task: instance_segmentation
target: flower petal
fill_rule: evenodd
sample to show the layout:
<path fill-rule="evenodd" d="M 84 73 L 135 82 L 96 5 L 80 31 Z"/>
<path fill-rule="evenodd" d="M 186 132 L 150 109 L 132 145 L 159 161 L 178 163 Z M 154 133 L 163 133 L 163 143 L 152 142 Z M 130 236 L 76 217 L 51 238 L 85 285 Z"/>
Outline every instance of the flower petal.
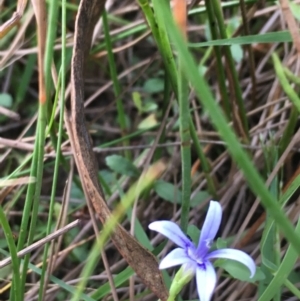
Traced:
<path fill-rule="evenodd" d="M 222 210 L 221 206 L 218 202 L 214 201 L 210 201 L 210 203 L 208 211 L 201 231 L 199 242 L 197 249 L 197 254 L 198 252 L 199 256 L 204 256 L 209 249 L 213 240 L 214 240 L 220 225 L 222 217 Z"/>
<path fill-rule="evenodd" d="M 227 248 L 229 249 L 224 249 L 216 250 L 208 254 L 207 253 L 206 259 L 219 258 L 224 258 L 233 260 L 238 261 L 243 264 L 249 269 L 251 274 L 251 279 L 254 275 L 256 270 L 256 266 L 254 261 L 253 260 L 249 255 L 242 251 L 234 249 L 231 249 Z"/>
<path fill-rule="evenodd" d="M 212 295 L 216 285 L 216 274 L 214 268 L 211 263 L 207 261 L 202 268 L 198 266 L 198 267 L 196 271 L 196 280 L 198 293 L 200 301 L 210 301 Z"/>
<path fill-rule="evenodd" d="M 190 246 L 194 245 L 193 244 L 182 231 L 177 224 L 174 223 L 170 221 L 157 221 L 155 222 L 154 222 L 149 225 L 149 229 L 156 231 L 162 234 L 179 246 L 183 248 Z"/>
<path fill-rule="evenodd" d="M 187 255 L 185 250 L 181 248 L 177 248 L 173 250 L 160 262 L 159 269 L 164 269 L 175 266 L 184 264 L 192 261 Z"/>

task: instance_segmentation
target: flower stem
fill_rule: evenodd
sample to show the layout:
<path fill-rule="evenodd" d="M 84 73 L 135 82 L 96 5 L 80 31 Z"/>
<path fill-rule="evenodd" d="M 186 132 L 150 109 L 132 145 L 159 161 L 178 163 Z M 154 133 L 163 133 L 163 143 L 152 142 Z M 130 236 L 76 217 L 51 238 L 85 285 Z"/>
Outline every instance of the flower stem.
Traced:
<path fill-rule="evenodd" d="M 191 269 L 187 269 L 186 267 L 182 266 L 178 271 L 175 276 L 172 282 L 169 293 L 169 297 L 168 297 L 167 301 L 174 301 L 176 297 L 180 292 L 185 285 L 191 280 L 194 275 L 193 270 Z"/>

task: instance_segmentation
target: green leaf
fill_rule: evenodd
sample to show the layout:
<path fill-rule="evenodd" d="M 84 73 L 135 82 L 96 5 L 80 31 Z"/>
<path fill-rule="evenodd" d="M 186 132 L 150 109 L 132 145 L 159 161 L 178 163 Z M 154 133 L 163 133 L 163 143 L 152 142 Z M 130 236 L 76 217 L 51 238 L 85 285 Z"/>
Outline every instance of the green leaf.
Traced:
<path fill-rule="evenodd" d="M 11 108 L 13 103 L 13 99 L 11 95 L 7 93 L 0 93 L 0 106 L 6 107 L 7 108 Z"/>
<path fill-rule="evenodd" d="M 237 279 L 243 281 L 254 283 L 254 282 L 263 280 L 265 277 L 264 273 L 263 273 L 259 267 L 257 267 L 255 275 L 251 278 L 250 277 L 250 272 L 248 268 L 244 265 L 241 263 L 237 261 L 226 259 L 227 260 L 221 259 L 215 261 L 215 266 L 217 266 L 227 271 L 232 277 Z"/>
<path fill-rule="evenodd" d="M 163 79 L 159 78 L 152 78 L 148 80 L 145 83 L 143 89 L 144 87 L 145 92 L 151 93 L 155 93 L 162 92 L 164 88 L 164 83 Z"/>
<path fill-rule="evenodd" d="M 236 63 L 240 63 L 242 61 L 243 57 L 243 51 L 240 45 L 232 45 L 231 44 L 230 49 L 232 53 L 232 55 Z"/>
<path fill-rule="evenodd" d="M 114 173 L 110 170 L 106 169 L 102 169 L 99 173 L 100 173 L 100 175 L 107 185 L 112 186 L 116 183 L 117 179 L 115 173 Z"/>
<path fill-rule="evenodd" d="M 192 240 L 195 244 L 196 245 L 197 245 L 200 237 L 200 232 L 199 228 L 194 225 L 188 225 L 187 233 L 188 235 Z"/>
<path fill-rule="evenodd" d="M 162 180 L 158 180 L 154 185 L 154 191 L 162 198 L 172 203 L 179 204 L 180 204 L 181 200 L 181 192 L 176 186 L 171 183 Z"/>
<path fill-rule="evenodd" d="M 218 238 L 216 242 L 217 249 L 222 249 L 227 247 L 227 241 L 221 238 Z"/>
<path fill-rule="evenodd" d="M 204 76 L 208 69 L 206 66 L 202 65 L 200 65 L 198 69 L 199 69 L 199 75 L 200 73 L 203 77 Z"/>
<path fill-rule="evenodd" d="M 297 20 L 300 21 L 300 5 L 295 3 L 291 1 L 289 1 L 289 5 L 292 13 Z"/>
<path fill-rule="evenodd" d="M 84 199 L 84 194 L 82 190 L 73 182 L 72 181 L 71 188 L 71 198 L 76 199 Z"/>
<path fill-rule="evenodd" d="M 135 106 L 138 110 L 139 114 L 155 111 L 156 111 L 158 107 L 156 103 L 154 102 L 152 98 L 148 98 L 143 101 L 142 102 L 141 94 L 138 92 L 133 92 L 132 94 L 132 98 Z"/>
<path fill-rule="evenodd" d="M 230 37 L 240 25 L 240 18 L 236 17 L 234 17 L 230 19 L 228 24 L 226 28 L 227 36 Z M 232 55 L 235 61 L 235 62 L 240 63 L 243 58 L 243 51 L 240 45 L 231 45 L 230 48 Z"/>
<path fill-rule="evenodd" d="M 113 155 L 106 157 L 106 163 L 109 168 L 115 172 L 120 174 L 125 175 L 132 177 L 138 177 L 140 173 L 139 171 L 133 163 L 127 159 L 119 155 Z"/>
<path fill-rule="evenodd" d="M 134 104 L 138 110 L 140 114 L 141 112 L 142 114 L 143 109 L 141 97 L 141 94 L 138 92 L 133 92 L 132 95 L 132 97 Z"/>
<path fill-rule="evenodd" d="M 181 198 L 182 194 L 181 190 L 177 188 L 174 184 L 162 180 L 158 180 L 154 185 L 154 189 L 157 194 L 163 199 L 172 203 L 179 204 L 181 204 Z M 209 193 L 205 191 L 200 191 L 192 198 L 190 204 L 192 208 L 196 207 L 197 206 L 203 202 L 209 197 Z"/>
<path fill-rule="evenodd" d="M 192 198 L 190 202 L 191 207 L 195 207 L 199 205 L 210 197 L 210 194 L 206 191 L 199 191 L 199 192 L 195 194 Z"/>
<path fill-rule="evenodd" d="M 142 130 L 143 129 L 149 129 L 157 125 L 158 124 L 155 114 L 151 114 L 148 116 L 139 123 L 138 128 L 138 129 Z"/>
<path fill-rule="evenodd" d="M 149 112 L 156 111 L 158 107 L 158 106 L 154 101 L 149 99 L 150 100 L 145 100 L 145 102 L 143 108 L 143 112 Z"/>

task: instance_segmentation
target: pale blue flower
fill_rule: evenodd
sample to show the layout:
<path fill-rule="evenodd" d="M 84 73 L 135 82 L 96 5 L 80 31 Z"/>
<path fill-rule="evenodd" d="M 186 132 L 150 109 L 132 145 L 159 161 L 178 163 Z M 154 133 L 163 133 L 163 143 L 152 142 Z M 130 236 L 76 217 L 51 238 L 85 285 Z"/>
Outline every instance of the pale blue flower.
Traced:
<path fill-rule="evenodd" d="M 184 265 L 186 270 L 196 275 L 196 281 L 198 293 L 200 301 L 208 301 L 210 300 L 216 285 L 216 272 L 210 260 L 217 258 L 224 258 L 238 261 L 245 265 L 250 271 L 250 278 L 255 274 L 256 268 L 255 264 L 252 258 L 242 251 L 228 248 L 209 252 L 210 248 L 220 226 L 222 215 L 222 209 L 219 203 L 215 201 L 211 201 L 209 207 L 203 226 L 200 236 L 199 242 L 197 248 L 194 244 L 181 230 L 177 224 L 169 221 L 157 221 L 150 224 L 149 228 L 162 234 L 179 246 L 179 247 L 170 252 L 161 262 L 159 266 L 160 270 L 179 265 Z"/>

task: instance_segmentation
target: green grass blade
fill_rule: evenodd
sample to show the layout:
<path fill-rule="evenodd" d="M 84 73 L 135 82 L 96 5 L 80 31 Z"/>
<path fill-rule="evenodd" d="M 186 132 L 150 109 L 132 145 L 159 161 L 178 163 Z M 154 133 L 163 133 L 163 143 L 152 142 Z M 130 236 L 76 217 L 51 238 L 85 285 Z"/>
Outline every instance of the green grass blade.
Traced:
<path fill-rule="evenodd" d="M 189 123 L 190 117 L 189 103 L 188 86 L 188 82 L 185 77 L 181 68 L 182 63 L 179 59 L 178 66 L 178 94 L 179 110 L 180 126 L 181 148 L 182 189 L 181 214 L 181 227 L 184 232 L 186 232 L 188 226 L 190 206 L 191 184 L 191 148 L 190 141 L 191 139 Z M 156 0 L 153 1 L 156 2 Z"/>
<path fill-rule="evenodd" d="M 232 54 L 229 46 L 224 46 L 225 57 L 226 57 L 228 64 L 228 72 L 230 72 L 230 75 L 233 86 L 232 89 L 234 89 L 234 101 L 231 105 L 231 110 L 236 104 L 239 112 L 238 116 L 239 117 L 243 126 L 243 134 L 245 134 L 245 139 L 249 141 L 248 120 L 247 122 L 246 112 L 243 99 L 239 80 Z M 221 38 L 226 39 L 227 37 L 225 23 L 223 16 L 221 5 L 219 0 L 211 0 L 212 2 L 213 9 L 216 19 Z"/>
<path fill-rule="evenodd" d="M 110 75 L 113 82 L 113 87 L 116 100 L 118 117 L 117 118 L 119 124 L 122 131 L 122 136 L 126 136 L 127 132 L 126 120 L 126 116 L 124 107 L 121 97 L 120 99 L 121 91 L 121 87 L 118 78 L 116 65 L 112 47 L 112 44 L 109 31 L 109 26 L 108 24 L 107 13 L 105 9 L 102 15 L 102 16 L 105 39 L 106 49 L 108 54 L 108 58 L 110 71 Z M 131 151 L 125 150 L 124 154 L 128 159 L 131 157 L 130 152 Z M 124 146 L 128 146 L 130 142 L 129 139 L 124 139 L 123 144 Z"/>
<path fill-rule="evenodd" d="M 221 51 L 220 47 L 215 46 L 214 48 L 213 48 L 216 60 L 217 75 L 217 79 L 220 91 L 222 98 L 223 109 L 226 114 L 227 118 L 230 118 L 231 114 L 230 104 L 229 97 L 226 85 L 226 81 L 225 70 L 224 65 L 222 59 Z M 218 31 L 216 26 L 215 25 L 216 21 L 213 12 L 213 4 L 211 0 L 206 0 L 205 2 L 205 6 L 207 11 L 207 15 L 209 20 L 209 26 L 212 37 L 215 41 L 218 37 Z"/>
<path fill-rule="evenodd" d="M 59 171 L 61 160 L 61 150 L 62 138 L 64 130 L 64 106 L 66 79 L 66 14 L 66 1 L 64 0 L 62 2 L 62 24 L 61 28 L 62 34 L 61 40 L 62 38 L 61 63 L 62 63 L 61 68 L 58 79 L 58 86 L 55 99 L 59 99 L 59 91 L 60 93 L 60 105 L 59 126 L 57 138 L 56 152 L 55 163 L 52 185 L 47 225 L 46 234 L 47 235 L 51 234 L 52 223 L 54 212 L 55 199 L 57 192 L 57 187 Z M 44 297 L 44 289 L 45 277 L 47 269 L 47 262 L 48 254 L 50 243 L 46 243 L 44 247 L 43 258 L 43 263 L 40 281 L 39 297 L 38 301 L 42 301 Z M 54 114 L 52 114 L 53 120 L 51 117 L 49 124 L 54 120 Z M 53 113 L 55 112 L 56 106 L 55 104 L 53 107 Z M 58 89 L 61 85 L 61 91 Z M 51 125 L 48 126 L 51 127 Z"/>
<path fill-rule="evenodd" d="M 284 69 L 276 53 L 273 53 L 272 56 L 276 73 L 282 87 L 289 98 L 295 106 L 297 109 L 300 114 L 300 99 L 297 94 L 294 90 L 289 83 L 285 73 L 284 70 Z"/>
<path fill-rule="evenodd" d="M 11 229 L 7 220 L 4 212 L 2 206 L 0 206 L 0 221 L 9 249 L 10 255 L 12 259 L 13 278 L 13 282 L 11 294 L 11 298 L 14 300 L 18 301 L 22 301 L 23 299 L 20 288 L 21 286 L 21 279 L 19 269 L 19 260 L 17 256 L 17 250 L 13 237 Z"/>
<path fill-rule="evenodd" d="M 276 32 L 271 32 L 263 34 L 251 35 L 240 37 L 230 38 L 226 38 L 210 41 L 198 43 L 188 43 L 189 47 L 194 48 L 213 46 L 238 45 L 246 45 L 258 43 L 277 43 L 292 42 L 292 39 L 289 31 L 280 31 Z"/>

